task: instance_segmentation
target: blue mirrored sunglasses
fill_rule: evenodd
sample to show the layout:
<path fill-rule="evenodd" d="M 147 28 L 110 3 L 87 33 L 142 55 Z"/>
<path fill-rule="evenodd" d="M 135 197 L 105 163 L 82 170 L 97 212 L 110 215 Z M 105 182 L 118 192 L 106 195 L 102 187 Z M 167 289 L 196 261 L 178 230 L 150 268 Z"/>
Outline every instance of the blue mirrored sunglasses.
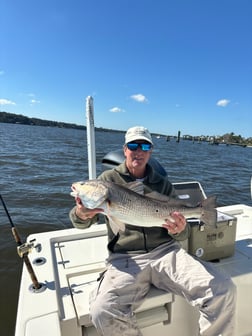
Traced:
<path fill-rule="evenodd" d="M 152 147 L 153 146 L 149 143 L 127 143 L 126 145 L 129 150 L 131 151 L 135 151 L 139 148 L 143 151 L 149 151 Z"/>

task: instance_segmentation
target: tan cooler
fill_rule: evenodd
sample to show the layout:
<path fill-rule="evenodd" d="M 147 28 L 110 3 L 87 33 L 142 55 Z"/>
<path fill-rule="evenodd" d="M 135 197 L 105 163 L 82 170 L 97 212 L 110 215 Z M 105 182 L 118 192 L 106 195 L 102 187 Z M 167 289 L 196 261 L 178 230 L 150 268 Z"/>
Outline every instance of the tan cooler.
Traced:
<path fill-rule="evenodd" d="M 189 253 L 198 257 L 204 260 L 216 260 L 231 256 L 234 254 L 234 246 L 235 242 L 237 218 L 220 212 L 218 210 L 217 222 L 215 226 L 208 226 L 196 219 L 189 219 L 188 221 L 191 226 L 191 234 L 188 240 L 182 243 L 182 245 Z M 200 183 L 196 181 L 188 182 L 174 183 L 174 187 L 179 198 L 181 199 L 188 200 L 189 203 L 194 204 L 200 203 L 206 196 L 204 191 Z"/>

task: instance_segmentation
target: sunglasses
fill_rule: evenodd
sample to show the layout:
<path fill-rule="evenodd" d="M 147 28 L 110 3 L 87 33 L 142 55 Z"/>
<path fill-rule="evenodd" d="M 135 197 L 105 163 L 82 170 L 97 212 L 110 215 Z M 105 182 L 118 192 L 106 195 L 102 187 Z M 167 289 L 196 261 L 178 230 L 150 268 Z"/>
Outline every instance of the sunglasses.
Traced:
<path fill-rule="evenodd" d="M 135 151 L 139 148 L 143 151 L 149 151 L 152 147 L 153 146 L 149 143 L 135 143 L 131 142 L 133 143 L 128 143 L 126 144 L 127 148 L 131 151 Z"/>

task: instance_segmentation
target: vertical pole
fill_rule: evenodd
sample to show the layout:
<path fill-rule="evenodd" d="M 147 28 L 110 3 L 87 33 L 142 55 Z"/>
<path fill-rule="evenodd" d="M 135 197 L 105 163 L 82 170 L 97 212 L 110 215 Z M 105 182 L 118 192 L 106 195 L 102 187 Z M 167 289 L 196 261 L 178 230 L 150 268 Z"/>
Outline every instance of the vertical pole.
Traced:
<path fill-rule="evenodd" d="M 179 131 L 178 130 L 177 140 L 178 144 L 180 141 L 180 136 L 181 132 Z"/>
<path fill-rule="evenodd" d="M 86 99 L 86 119 L 87 139 L 88 159 L 88 165 L 89 179 L 95 179 L 96 177 L 96 158 L 95 137 L 94 116 L 93 99 L 90 95 Z"/>

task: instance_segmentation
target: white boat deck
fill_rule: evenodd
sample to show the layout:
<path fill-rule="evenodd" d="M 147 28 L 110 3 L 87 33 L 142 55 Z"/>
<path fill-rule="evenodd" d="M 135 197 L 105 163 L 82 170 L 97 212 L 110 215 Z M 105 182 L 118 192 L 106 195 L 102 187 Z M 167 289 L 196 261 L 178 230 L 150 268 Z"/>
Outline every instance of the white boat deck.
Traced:
<path fill-rule="evenodd" d="M 27 241 L 35 240 L 36 247 L 29 256 L 39 281 L 45 285 L 43 291 L 35 293 L 30 290 L 31 280 L 25 267 L 23 270 L 20 293 L 15 336 L 78 336 L 97 335 L 90 320 L 88 299 L 90 291 L 94 286 L 100 273 L 104 268 L 104 260 L 107 254 L 106 246 L 107 240 L 105 224 L 93 226 L 87 230 L 69 229 L 31 235 Z M 236 241 L 234 255 L 216 262 L 215 266 L 231 275 L 238 288 L 236 336 L 252 336 L 252 324 L 251 320 L 252 300 L 252 207 L 239 204 L 220 208 L 220 211 L 237 217 Z M 144 336 L 149 336 L 154 334 L 158 336 L 168 335 L 197 336 L 197 322 L 198 312 L 186 303 L 184 299 L 153 288 L 142 305 L 136 312 L 138 321 Z M 183 315 L 183 323 L 180 322 Z"/>

